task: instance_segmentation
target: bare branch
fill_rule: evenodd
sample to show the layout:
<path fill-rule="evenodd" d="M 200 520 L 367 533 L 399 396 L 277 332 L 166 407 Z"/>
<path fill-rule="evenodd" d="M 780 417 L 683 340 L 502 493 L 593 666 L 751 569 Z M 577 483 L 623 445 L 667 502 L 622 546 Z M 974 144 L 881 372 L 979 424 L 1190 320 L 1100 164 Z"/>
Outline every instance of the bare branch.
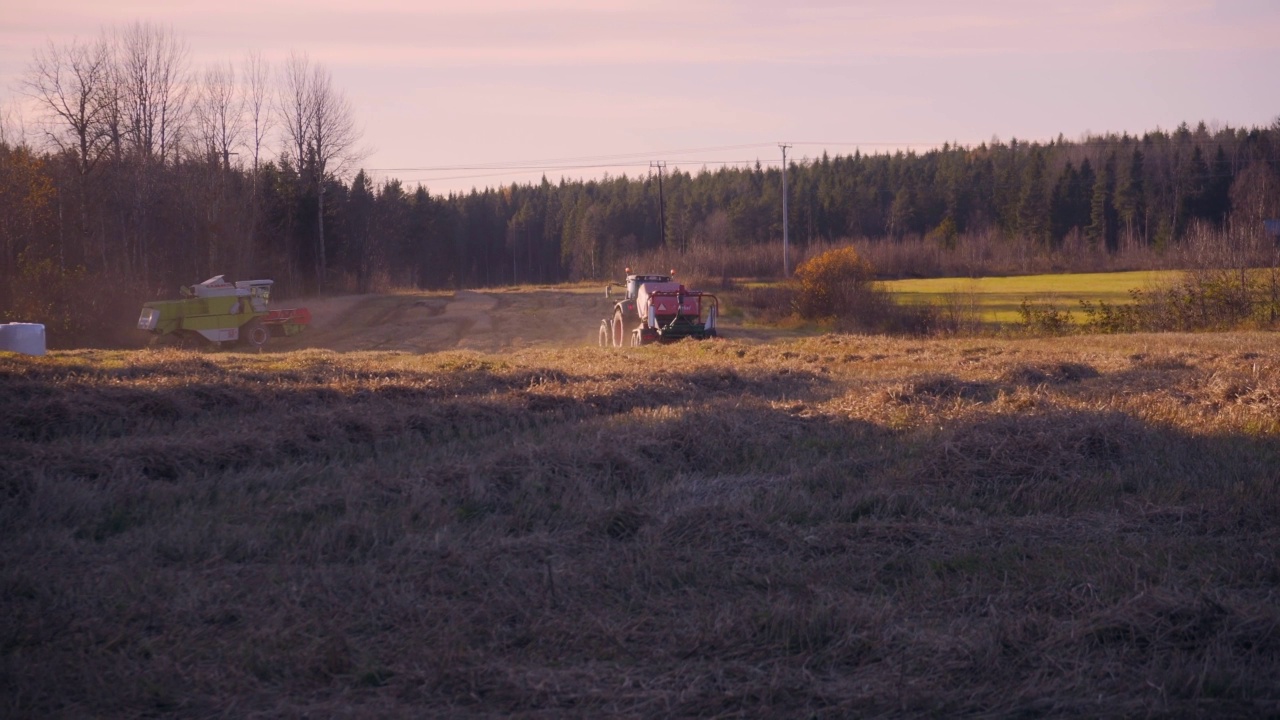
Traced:
<path fill-rule="evenodd" d="M 25 147 L 28 143 L 28 136 L 25 117 L 21 105 L 12 99 L 0 105 L 0 143 L 13 147 Z"/>
<path fill-rule="evenodd" d="M 171 31 L 151 24 L 138 22 L 120 32 L 118 48 L 125 134 L 132 147 L 140 156 L 165 162 L 179 146 L 187 119 L 188 107 L 187 59 L 188 49 L 186 43 L 177 39 Z"/>
<path fill-rule="evenodd" d="M 278 116 L 283 124 L 283 138 L 286 143 L 286 154 L 290 154 L 300 173 L 311 141 L 314 112 L 311 65 L 306 54 L 291 53 L 281 72 L 279 94 L 277 98 Z"/>
<path fill-rule="evenodd" d="M 259 51 L 249 52 L 244 61 L 245 93 L 243 97 L 243 103 L 247 111 L 250 128 L 250 137 L 249 142 L 253 160 L 253 169 L 257 171 L 264 139 L 272 126 L 273 121 L 269 99 L 269 81 L 270 75 L 269 66 Z"/>
<path fill-rule="evenodd" d="M 36 101 L 44 115 L 46 138 L 61 151 L 75 154 L 81 175 L 88 174 L 107 149 L 107 131 L 105 121 L 109 112 L 109 86 L 111 81 L 108 48 L 104 41 L 89 44 L 74 40 L 69 45 L 60 46 L 50 43 L 42 50 L 35 51 L 22 85 L 25 93 Z"/>
<path fill-rule="evenodd" d="M 354 120 L 354 111 L 348 98 L 334 86 L 330 72 L 321 65 L 311 63 L 306 55 L 293 53 L 282 70 L 278 109 L 284 124 L 284 135 L 289 151 L 300 170 L 310 161 L 318 182 L 331 175 L 344 176 L 363 158 L 363 151 L 356 147 L 360 136 Z"/>
<path fill-rule="evenodd" d="M 237 88 L 234 67 L 229 63 L 208 66 L 203 76 L 199 94 L 193 108 L 198 140 L 203 152 L 222 161 L 224 167 L 230 167 L 230 157 L 233 149 L 241 145 L 244 126 L 244 98 Z"/>
<path fill-rule="evenodd" d="M 329 70 L 317 65 L 313 70 L 312 91 L 314 112 L 313 127 L 313 137 L 317 170 L 321 178 L 330 173 L 339 177 L 344 176 L 364 157 L 356 145 L 361 137 L 355 123 L 354 111 L 346 95 L 334 87 Z"/>

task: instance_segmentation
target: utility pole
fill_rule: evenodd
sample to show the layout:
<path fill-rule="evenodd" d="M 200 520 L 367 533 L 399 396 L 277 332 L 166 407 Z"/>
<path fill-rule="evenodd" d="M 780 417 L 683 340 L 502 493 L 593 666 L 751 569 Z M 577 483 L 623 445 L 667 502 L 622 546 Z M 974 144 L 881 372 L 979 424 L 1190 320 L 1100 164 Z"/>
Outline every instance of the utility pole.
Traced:
<path fill-rule="evenodd" d="M 324 202 L 325 190 L 322 177 L 318 185 L 318 211 L 317 215 L 319 236 L 319 242 L 317 262 L 317 294 L 323 295 L 324 290 L 324 274 L 327 263 L 325 250 L 324 231 Z"/>
<path fill-rule="evenodd" d="M 786 151 L 792 146 L 784 143 L 779 143 L 782 153 L 783 162 L 782 167 L 782 210 L 783 232 L 783 248 L 784 278 L 789 277 L 790 273 L 789 268 L 789 243 L 788 210 L 787 167 Z"/>
<path fill-rule="evenodd" d="M 658 180 L 660 195 L 660 230 L 661 242 L 664 250 L 666 246 L 665 229 L 665 206 L 663 190 L 663 172 L 666 166 L 666 161 L 651 161 L 650 165 L 651 169 L 657 168 L 659 177 Z"/>

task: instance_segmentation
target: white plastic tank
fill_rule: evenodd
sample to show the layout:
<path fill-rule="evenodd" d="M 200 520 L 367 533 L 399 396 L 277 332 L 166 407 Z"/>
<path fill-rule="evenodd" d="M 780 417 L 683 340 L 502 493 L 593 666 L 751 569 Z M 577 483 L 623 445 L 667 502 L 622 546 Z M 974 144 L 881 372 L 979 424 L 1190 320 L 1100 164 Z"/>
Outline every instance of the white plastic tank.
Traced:
<path fill-rule="evenodd" d="M 44 325 L 35 323 L 9 323 L 0 325 L 0 351 L 7 351 L 39 356 L 46 355 L 46 337 Z"/>

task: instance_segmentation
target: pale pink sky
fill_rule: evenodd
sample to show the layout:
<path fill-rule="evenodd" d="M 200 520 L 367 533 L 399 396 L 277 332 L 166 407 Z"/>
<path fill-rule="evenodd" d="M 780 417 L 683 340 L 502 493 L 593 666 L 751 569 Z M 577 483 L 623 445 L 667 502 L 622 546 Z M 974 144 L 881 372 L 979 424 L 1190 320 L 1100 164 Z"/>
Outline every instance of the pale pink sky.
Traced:
<path fill-rule="evenodd" d="M 362 165 L 439 193 L 495 184 L 600 175 L 609 165 L 612 173 L 645 174 L 652 159 L 695 171 L 706 161 L 779 161 L 778 141 L 792 142 L 794 158 L 950 142 L 976 144 L 994 137 L 1042 140 L 1094 131 L 1135 132 L 1202 120 L 1240 126 L 1268 124 L 1280 114 L 1280 3 L 1273 0 L 1142 0 L 1057 2 L 904 0 L 766 2 L 715 0 L 468 0 L 457 2 L 370 0 L 226 0 L 189 5 L 171 0 L 6 0 L 0 30 L 0 102 L 14 107 L 17 83 L 37 46 L 96 37 L 101 29 L 142 20 L 170 27 L 189 44 L 193 69 L 258 50 L 277 64 L 295 49 L 326 65 L 351 99 L 371 153 Z M 29 110 L 22 115 L 34 136 L 34 118 Z"/>

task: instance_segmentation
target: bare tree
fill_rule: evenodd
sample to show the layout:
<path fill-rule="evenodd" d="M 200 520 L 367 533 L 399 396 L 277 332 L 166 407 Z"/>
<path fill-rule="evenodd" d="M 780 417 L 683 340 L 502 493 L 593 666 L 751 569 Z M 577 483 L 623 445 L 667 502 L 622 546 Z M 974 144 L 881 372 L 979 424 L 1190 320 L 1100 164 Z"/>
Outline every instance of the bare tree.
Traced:
<path fill-rule="evenodd" d="M 260 52 L 249 52 L 244 61 L 244 93 L 243 100 L 249 126 L 249 144 L 252 157 L 251 196 L 244 252 L 245 267 L 255 268 L 255 250 L 259 205 L 259 165 L 263 144 L 272 124 L 271 110 L 269 100 L 269 66 Z"/>
<path fill-rule="evenodd" d="M 167 162 L 179 146 L 187 119 L 188 97 L 187 44 L 175 37 L 172 31 L 147 23 L 138 22 L 119 33 L 118 58 L 126 136 L 133 150 L 143 158 Z"/>
<path fill-rule="evenodd" d="M 326 265 L 326 249 L 324 237 L 324 183 L 330 174 L 340 177 L 344 175 L 363 157 L 363 153 L 356 147 L 359 137 L 351 104 L 346 95 L 334 87 L 329 70 L 316 65 L 311 88 L 313 100 L 313 129 L 312 144 L 318 196 L 318 267 L 317 271 L 318 289 L 323 291 L 323 276 Z"/>
<path fill-rule="evenodd" d="M 126 125 L 124 101 L 124 70 L 117 56 L 118 43 L 115 38 L 104 35 L 103 43 L 107 46 L 108 62 L 108 79 L 103 91 L 103 116 L 104 132 L 112 161 L 118 165 L 124 156 Z"/>
<path fill-rule="evenodd" d="M 0 143 L 12 147 L 23 147 L 27 145 L 27 129 L 21 106 L 17 102 L 9 101 L 0 106 Z"/>
<path fill-rule="evenodd" d="M 203 181 L 202 209 L 205 215 L 205 222 L 198 239 L 206 241 L 208 262 L 206 270 L 210 274 L 227 271 L 229 263 L 242 261 L 242 255 L 232 243 L 243 241 L 245 235 L 233 227 L 245 219 L 237 213 L 230 213 L 226 210 L 237 203 L 236 192 L 239 185 L 231 180 L 230 157 L 242 143 L 244 127 L 244 96 L 237 87 L 234 67 L 229 63 L 219 63 L 208 66 L 201 78 L 198 95 L 192 105 L 193 129 L 198 150 L 208 161 L 199 173 L 191 173 L 192 177 Z"/>
<path fill-rule="evenodd" d="M 308 170 L 316 188 L 318 200 L 317 218 L 316 273 L 317 290 L 322 292 L 327 261 L 324 234 L 324 187 L 328 177 L 345 175 L 362 157 L 364 153 L 356 147 L 359 140 L 353 109 L 347 97 L 333 85 L 331 74 L 321 65 L 312 65 L 307 55 L 293 53 L 282 71 L 279 104 L 280 115 L 284 123 L 284 135 L 299 170 L 300 178 Z"/>
<path fill-rule="evenodd" d="M 76 177 L 74 203 L 77 228 L 72 235 L 78 240 L 80 256 L 72 255 L 74 260 L 83 260 L 91 245 L 90 212 L 92 189 L 89 177 L 109 148 L 109 135 L 106 121 L 109 114 L 111 74 L 109 50 L 105 40 L 87 44 L 74 39 L 70 44 L 62 46 L 49 42 L 44 49 L 35 51 L 22 85 L 26 94 L 35 100 L 42 113 L 45 138 L 61 153 L 74 158 Z M 68 252 L 67 237 L 60 234 L 59 259 L 65 264 Z M 105 267 L 108 254 L 104 237 L 99 236 L 98 252 Z M 59 225 L 61 230 L 63 194 L 58 193 Z"/>
<path fill-rule="evenodd" d="M 263 59 L 260 51 L 249 52 L 244 61 L 244 105 L 250 127 L 249 145 L 251 150 L 255 185 L 262 147 L 273 123 L 268 98 L 270 72 L 268 63 Z"/>
<path fill-rule="evenodd" d="M 283 133 L 288 152 L 300 171 L 310 170 L 316 179 L 345 176 L 366 154 L 357 146 L 360 136 L 349 99 L 334 86 L 330 72 L 320 64 L 313 65 L 305 54 L 293 53 L 283 68 L 277 105 L 278 115 L 283 124 Z"/>
<path fill-rule="evenodd" d="M 306 54 L 292 53 L 281 71 L 277 109 L 277 115 L 282 123 L 283 139 L 286 144 L 286 151 L 301 176 L 303 163 L 310 143 L 314 113 L 311 64 Z"/>
<path fill-rule="evenodd" d="M 306 179 L 303 174 L 303 162 L 309 144 L 312 123 L 311 82 L 310 61 L 306 55 L 293 52 L 281 68 L 276 97 L 276 116 L 281 126 L 281 140 L 284 145 L 280 155 L 283 162 L 292 164 L 296 171 L 299 190 L 305 185 Z M 294 251 L 293 215 L 288 215 L 284 231 L 284 240 L 287 252 L 292 255 Z M 293 265 L 288 270 L 293 273 Z"/>
<path fill-rule="evenodd" d="M 321 178 L 346 176 L 358 162 L 364 158 L 365 152 L 357 147 L 360 137 L 351 103 L 344 93 L 334 86 L 330 72 L 324 67 L 318 65 L 313 68 L 313 78 L 311 86 L 313 107 L 313 132 L 312 139 L 314 147 L 316 171 Z"/>
<path fill-rule="evenodd" d="M 202 150 L 210 156 L 221 160 L 224 169 L 229 169 L 232 149 L 241 146 L 244 129 L 244 117 L 245 97 L 237 88 L 234 67 L 229 63 L 219 63 L 208 67 L 203 75 L 198 98 L 192 107 L 198 139 Z"/>
<path fill-rule="evenodd" d="M 151 279 L 153 249 L 151 243 L 161 167 L 176 159 L 180 151 L 189 111 L 188 95 L 190 86 L 187 67 L 187 45 L 167 29 L 148 23 L 137 22 L 114 34 L 115 55 L 117 126 L 124 147 L 136 162 L 130 167 L 135 176 L 128 179 L 126 187 L 132 196 L 133 207 L 128 220 L 132 227 L 121 234 L 128 250 L 124 254 L 148 283 Z"/>
<path fill-rule="evenodd" d="M 88 175 L 107 150 L 109 140 L 106 123 L 109 111 L 111 72 L 106 42 L 84 43 L 74 39 L 69 45 L 59 46 L 50 42 L 44 49 L 35 51 L 22 85 L 26 94 L 34 99 L 44 114 L 44 132 L 49 141 L 61 151 L 74 154 L 80 176 Z"/>

